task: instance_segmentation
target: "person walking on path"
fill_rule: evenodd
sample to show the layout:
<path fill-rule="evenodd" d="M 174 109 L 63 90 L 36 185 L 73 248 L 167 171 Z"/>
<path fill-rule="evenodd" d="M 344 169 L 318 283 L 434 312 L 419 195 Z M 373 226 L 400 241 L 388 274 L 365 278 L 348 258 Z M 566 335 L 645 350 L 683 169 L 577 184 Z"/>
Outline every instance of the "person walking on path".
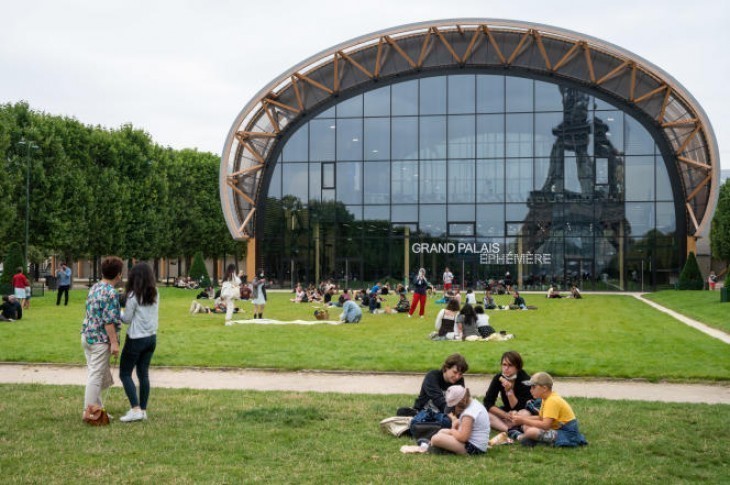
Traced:
<path fill-rule="evenodd" d="M 71 285 L 71 279 L 72 273 L 71 269 L 67 266 L 65 262 L 62 262 L 59 268 L 56 273 L 58 287 L 57 294 L 56 306 L 60 305 L 62 294 L 65 295 L 64 306 L 68 305 L 69 294 L 69 290 Z"/>
<path fill-rule="evenodd" d="M 426 278 L 426 272 L 424 268 L 420 268 L 416 277 L 413 282 L 414 290 L 413 298 L 409 312 L 409 319 L 413 314 L 417 306 L 420 304 L 419 313 L 420 318 L 424 318 L 427 290 L 430 285 Z"/>
<path fill-rule="evenodd" d="M 122 318 L 124 324 L 129 324 L 120 361 L 120 378 L 130 404 L 130 410 L 120 418 L 120 422 L 129 422 L 147 419 L 146 409 L 150 391 L 150 385 L 148 372 L 151 360 L 156 348 L 156 335 L 158 327 L 159 294 L 156 289 L 154 273 L 148 263 L 139 263 L 130 270 L 126 286 L 126 305 Z M 139 400 L 132 376 L 132 371 L 135 367 L 139 383 Z"/>
<path fill-rule="evenodd" d="M 102 280 L 90 288 L 86 302 L 86 315 L 82 323 L 81 336 L 81 342 L 86 358 L 88 371 L 84 402 L 84 409 L 93 404 L 103 408 L 101 393 L 112 385 L 113 381 L 110 369 L 109 355 L 119 356 L 119 334 L 121 326 L 120 301 L 114 286 L 121 281 L 123 262 L 119 257 L 108 257 L 102 261 L 101 268 Z"/>

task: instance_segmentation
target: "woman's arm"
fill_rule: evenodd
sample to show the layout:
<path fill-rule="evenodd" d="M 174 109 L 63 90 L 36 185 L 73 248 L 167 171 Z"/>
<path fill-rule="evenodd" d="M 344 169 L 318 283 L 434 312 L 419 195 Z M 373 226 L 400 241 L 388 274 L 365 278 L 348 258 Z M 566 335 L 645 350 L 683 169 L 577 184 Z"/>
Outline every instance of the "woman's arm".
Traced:
<path fill-rule="evenodd" d="M 132 322 L 136 308 L 138 304 L 134 295 L 130 294 L 127 299 L 126 303 L 125 308 L 121 316 L 123 323 L 128 324 Z"/>

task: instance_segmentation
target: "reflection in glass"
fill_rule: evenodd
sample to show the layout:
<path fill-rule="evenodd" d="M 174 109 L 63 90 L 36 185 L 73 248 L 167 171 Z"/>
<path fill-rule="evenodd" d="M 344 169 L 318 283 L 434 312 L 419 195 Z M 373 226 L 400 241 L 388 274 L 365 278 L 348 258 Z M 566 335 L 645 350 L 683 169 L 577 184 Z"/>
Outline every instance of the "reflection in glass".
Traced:
<path fill-rule="evenodd" d="M 392 87 L 392 112 L 393 116 L 413 115 L 418 115 L 418 80 L 414 80 L 395 84 Z"/>
<path fill-rule="evenodd" d="M 471 75 L 457 75 L 448 77 L 448 114 L 466 114 L 475 112 L 475 76 Z"/>
<path fill-rule="evenodd" d="M 455 158 L 475 158 L 475 117 L 472 115 L 461 115 L 457 116 L 448 116 L 448 157 L 452 159 Z"/>
<path fill-rule="evenodd" d="M 448 166 L 448 198 L 450 203 L 475 203 L 475 162 L 472 160 L 451 160 Z"/>
<path fill-rule="evenodd" d="M 341 102 L 336 105 L 336 115 L 338 118 L 347 117 L 358 117 L 362 116 L 363 112 L 363 95 L 359 95 L 352 98 L 345 100 Z"/>
<path fill-rule="evenodd" d="M 418 117 L 407 117 L 405 118 L 392 118 L 392 159 L 406 160 L 418 158 Z"/>
<path fill-rule="evenodd" d="M 504 160 L 500 159 L 476 160 L 476 202 L 504 202 Z"/>
<path fill-rule="evenodd" d="M 283 160 L 286 161 L 307 161 L 309 158 L 308 148 L 309 124 L 305 124 L 296 131 L 289 139 L 282 150 Z"/>
<path fill-rule="evenodd" d="M 390 168 L 388 163 L 378 162 L 366 162 L 364 165 L 364 202 L 367 204 L 386 204 L 390 202 Z"/>
<path fill-rule="evenodd" d="M 421 79 L 420 84 L 419 99 L 420 115 L 446 114 L 446 77 L 430 77 Z"/>
<path fill-rule="evenodd" d="M 362 119 L 337 119 L 337 160 L 362 160 L 362 151 L 363 147 L 362 138 Z"/>
<path fill-rule="evenodd" d="M 420 186 L 420 203 L 441 203 L 446 202 L 446 164 L 445 160 L 425 160 L 420 162 L 419 182 Z"/>
<path fill-rule="evenodd" d="M 446 116 L 430 116 L 419 118 L 420 133 L 419 154 L 421 159 L 441 159 L 446 158 Z"/>
<path fill-rule="evenodd" d="M 477 115 L 477 122 L 476 131 L 477 141 L 477 158 L 498 158 L 504 156 L 505 133 L 504 126 L 504 115 L 500 114 L 496 115 Z"/>
<path fill-rule="evenodd" d="M 410 161 L 394 161 L 392 164 L 391 178 L 392 182 L 392 202 L 397 203 L 413 203 L 417 202 L 418 182 L 418 162 Z"/>
<path fill-rule="evenodd" d="M 625 159 L 626 183 L 626 190 L 625 199 L 631 201 L 647 201 L 654 200 L 654 186 L 655 182 L 654 169 L 654 156 L 627 156 Z"/>
<path fill-rule="evenodd" d="M 533 155 L 533 114 L 506 114 L 506 157 L 529 157 Z"/>
<path fill-rule="evenodd" d="M 390 118 L 366 118 L 364 121 L 364 156 L 365 160 L 388 160 L 390 157 Z"/>
<path fill-rule="evenodd" d="M 310 161 L 331 161 L 335 160 L 335 139 L 336 125 L 334 120 L 320 120 L 316 119 L 309 122 L 310 132 Z"/>
<path fill-rule="evenodd" d="M 477 113 L 503 113 L 505 110 L 505 97 L 504 93 L 505 77 L 493 75 L 476 75 L 477 91 L 477 103 L 476 105 Z"/>
<path fill-rule="evenodd" d="M 364 93 L 364 114 L 366 117 L 375 116 L 390 116 L 390 86 L 386 86 L 381 88 Z"/>
<path fill-rule="evenodd" d="M 419 229 L 426 235 L 434 237 L 440 236 L 446 233 L 446 205 L 421 205 L 419 213 Z"/>
<path fill-rule="evenodd" d="M 533 111 L 533 82 L 531 79 L 515 77 L 506 77 L 506 111 L 514 113 L 517 112 L 529 112 Z"/>
<path fill-rule="evenodd" d="M 362 162 L 338 162 L 336 172 L 337 188 L 337 200 L 346 204 L 362 204 Z"/>

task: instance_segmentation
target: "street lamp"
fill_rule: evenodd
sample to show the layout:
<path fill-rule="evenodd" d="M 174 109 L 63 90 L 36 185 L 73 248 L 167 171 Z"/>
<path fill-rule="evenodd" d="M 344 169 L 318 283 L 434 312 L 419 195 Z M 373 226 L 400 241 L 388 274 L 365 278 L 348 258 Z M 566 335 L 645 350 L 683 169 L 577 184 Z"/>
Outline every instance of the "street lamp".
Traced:
<path fill-rule="evenodd" d="M 29 231 L 30 197 L 30 174 L 31 152 L 33 150 L 37 150 L 40 148 L 34 143 L 23 138 L 18 143 L 19 146 L 26 147 L 26 200 L 25 223 L 25 239 L 24 260 L 24 264 L 28 266 Z M 29 270 L 29 266 L 25 269 Z"/>

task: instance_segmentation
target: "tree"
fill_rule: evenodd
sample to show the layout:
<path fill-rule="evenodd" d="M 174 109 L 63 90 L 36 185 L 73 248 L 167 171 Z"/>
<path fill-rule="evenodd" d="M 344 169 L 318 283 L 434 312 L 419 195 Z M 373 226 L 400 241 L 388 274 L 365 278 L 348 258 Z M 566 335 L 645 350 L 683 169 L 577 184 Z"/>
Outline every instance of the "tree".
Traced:
<path fill-rule="evenodd" d="M 715 258 L 723 261 L 730 265 L 730 178 L 720 187 L 719 201 L 712 221 L 711 236 L 711 243 L 712 253 Z"/>
<path fill-rule="evenodd" d="M 3 272 L 1 277 L 0 275 L 0 291 L 3 294 L 8 294 L 12 292 L 12 287 L 11 283 L 13 275 L 16 273 L 16 269 L 19 267 L 25 268 L 22 249 L 19 243 L 13 242 L 8 246 L 8 250 L 6 256 L 3 261 Z"/>
<path fill-rule="evenodd" d="M 197 251 L 194 256 L 189 275 L 191 279 L 199 283 L 201 287 L 207 287 L 211 285 L 210 278 L 205 265 L 201 251 Z"/>
<path fill-rule="evenodd" d="M 690 252 L 685 265 L 680 275 L 678 285 L 678 290 L 702 290 L 704 286 L 704 280 L 700 271 L 694 252 Z"/>

